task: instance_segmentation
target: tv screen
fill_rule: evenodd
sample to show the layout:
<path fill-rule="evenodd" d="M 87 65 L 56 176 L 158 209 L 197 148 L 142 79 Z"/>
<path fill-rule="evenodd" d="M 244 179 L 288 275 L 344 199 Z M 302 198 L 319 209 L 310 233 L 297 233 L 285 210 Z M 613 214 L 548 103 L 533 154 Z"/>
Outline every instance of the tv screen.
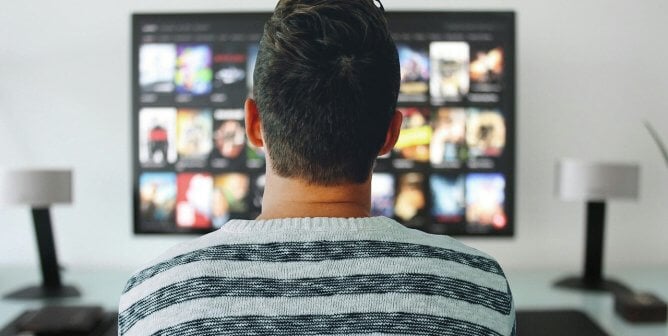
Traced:
<path fill-rule="evenodd" d="M 378 158 L 372 181 L 372 215 L 392 217 L 409 227 L 436 234 L 483 236 L 511 236 L 514 230 L 515 108 L 515 20 L 513 12 L 392 12 L 386 15 L 397 46 L 401 69 L 401 83 L 397 109 L 404 115 L 400 137 L 393 151 L 388 155 Z M 253 147 L 245 138 L 243 103 L 252 91 L 254 66 L 264 22 L 270 13 L 221 13 L 214 14 L 133 14 L 132 83 L 132 108 L 134 229 L 136 233 L 205 233 L 218 229 L 230 219 L 253 219 L 260 213 L 265 179 L 265 163 L 262 149 Z"/>

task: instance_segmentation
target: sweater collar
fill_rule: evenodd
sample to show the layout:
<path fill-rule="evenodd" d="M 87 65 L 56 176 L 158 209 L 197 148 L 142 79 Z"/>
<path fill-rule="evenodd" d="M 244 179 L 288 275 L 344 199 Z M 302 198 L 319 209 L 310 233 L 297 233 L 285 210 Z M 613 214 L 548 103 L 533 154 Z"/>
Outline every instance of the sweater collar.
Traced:
<path fill-rule="evenodd" d="M 226 223 L 220 230 L 230 232 L 251 232 L 274 231 L 357 231 L 386 230 L 395 227 L 402 227 L 400 224 L 386 217 L 339 218 L 329 217 L 318 217 L 314 218 L 287 218 L 263 220 L 243 220 L 233 219 Z"/>

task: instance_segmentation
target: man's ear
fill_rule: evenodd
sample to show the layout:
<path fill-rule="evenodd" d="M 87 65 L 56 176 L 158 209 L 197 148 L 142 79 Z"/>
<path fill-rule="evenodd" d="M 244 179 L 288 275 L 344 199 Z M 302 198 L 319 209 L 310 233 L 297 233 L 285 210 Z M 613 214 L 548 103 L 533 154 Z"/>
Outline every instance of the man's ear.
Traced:
<path fill-rule="evenodd" d="M 247 98 L 245 102 L 245 126 L 246 134 L 251 144 L 257 147 L 264 147 L 264 141 L 260 121 L 259 113 L 256 102 L 252 98 Z"/>
<path fill-rule="evenodd" d="M 399 111 L 395 111 L 395 112 L 392 118 L 386 135 L 386 139 L 378 155 L 384 155 L 388 153 L 393 148 L 397 141 L 399 136 L 403 119 L 403 115 Z"/>

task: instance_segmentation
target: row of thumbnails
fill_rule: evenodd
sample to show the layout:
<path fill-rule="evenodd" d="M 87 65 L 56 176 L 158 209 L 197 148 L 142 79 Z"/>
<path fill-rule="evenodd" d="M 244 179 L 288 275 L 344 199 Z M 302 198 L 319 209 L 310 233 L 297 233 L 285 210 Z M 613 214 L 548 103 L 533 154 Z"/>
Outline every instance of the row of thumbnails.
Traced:
<path fill-rule="evenodd" d="M 190 169 L 237 170 L 260 168 L 264 167 L 264 154 L 262 150 L 253 146 L 246 140 L 244 125 L 244 111 L 239 109 L 216 109 L 143 108 L 139 114 L 138 157 L 141 169 L 163 169 L 172 167 L 180 171 Z M 418 164 L 444 169 L 477 168 L 495 169 L 495 161 L 503 155 L 507 140 L 506 121 L 501 111 L 491 109 L 442 107 L 434 109 L 423 107 L 404 107 L 399 109 L 404 116 L 400 135 L 393 151 L 379 160 L 392 159 L 396 168 L 412 168 Z"/>
<path fill-rule="evenodd" d="M 258 51 L 258 43 L 229 42 L 221 44 L 191 43 L 144 43 L 139 46 L 138 80 L 141 103 L 209 103 L 232 107 L 239 107 L 252 90 L 254 69 Z M 399 102 L 429 102 L 435 105 L 466 102 L 475 103 L 499 103 L 504 88 L 505 54 L 502 45 L 474 45 L 464 41 L 426 41 L 421 43 L 397 44 L 400 65 L 401 79 Z"/>
<path fill-rule="evenodd" d="M 437 233 L 447 233 L 449 229 L 458 227 L 470 232 L 492 232 L 505 229 L 509 223 L 505 208 L 506 194 L 506 178 L 500 173 L 441 174 L 409 172 L 400 174 L 374 173 L 372 179 L 372 215 L 394 218 L 409 227 Z M 140 225 L 151 227 L 172 228 L 176 230 L 212 230 L 222 227 L 229 219 L 253 219 L 260 213 L 265 185 L 265 174 L 251 175 L 239 172 L 219 174 L 201 173 L 144 173 L 139 176 L 139 206 Z"/>

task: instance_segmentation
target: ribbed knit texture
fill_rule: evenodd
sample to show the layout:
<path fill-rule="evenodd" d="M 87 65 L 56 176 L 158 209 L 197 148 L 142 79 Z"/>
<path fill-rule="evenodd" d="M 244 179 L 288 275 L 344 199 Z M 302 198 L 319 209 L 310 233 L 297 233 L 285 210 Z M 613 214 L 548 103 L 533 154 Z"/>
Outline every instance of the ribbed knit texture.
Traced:
<path fill-rule="evenodd" d="M 509 286 L 501 268 L 494 259 L 449 237 L 432 235 L 409 229 L 386 217 L 349 219 L 335 218 L 301 218 L 251 221 L 232 220 L 215 232 L 173 248 L 155 261 L 135 273 L 126 285 L 119 306 L 119 335 L 438 335 L 515 335 L 515 313 Z"/>

